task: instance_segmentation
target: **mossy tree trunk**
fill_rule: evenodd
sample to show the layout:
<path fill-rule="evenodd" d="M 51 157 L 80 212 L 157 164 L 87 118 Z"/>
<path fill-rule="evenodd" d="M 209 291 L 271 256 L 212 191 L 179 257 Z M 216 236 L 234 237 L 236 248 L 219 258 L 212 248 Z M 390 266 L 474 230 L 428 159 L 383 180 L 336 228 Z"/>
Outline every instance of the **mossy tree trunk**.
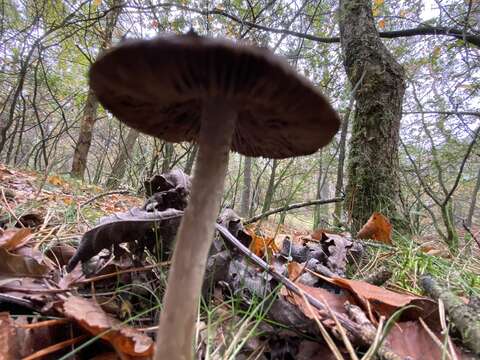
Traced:
<path fill-rule="evenodd" d="M 382 42 L 376 29 L 370 0 L 340 0 L 340 35 L 345 68 L 352 87 L 358 86 L 354 96 L 356 103 L 352 125 L 352 133 L 349 146 L 348 183 L 346 190 L 346 205 L 352 219 L 352 227 L 355 232 L 370 216 L 373 211 L 379 211 L 394 219 L 396 214 L 395 207 L 399 192 L 398 173 L 399 168 L 398 155 L 399 132 L 403 97 L 405 90 L 404 72 L 401 66 L 393 57 Z"/>

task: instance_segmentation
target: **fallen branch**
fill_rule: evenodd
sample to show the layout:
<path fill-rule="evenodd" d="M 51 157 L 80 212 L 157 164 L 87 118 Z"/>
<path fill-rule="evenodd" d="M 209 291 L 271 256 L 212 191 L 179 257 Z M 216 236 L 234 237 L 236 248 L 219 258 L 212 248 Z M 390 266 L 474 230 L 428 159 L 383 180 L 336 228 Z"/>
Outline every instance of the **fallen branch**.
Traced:
<path fill-rule="evenodd" d="M 324 200 L 322 199 L 318 199 L 300 203 L 297 203 L 277 208 L 273 209 L 261 214 L 248 219 L 243 222 L 245 224 L 249 224 L 257 221 L 261 219 L 269 216 L 273 214 L 303 207 L 315 205 L 320 205 L 324 204 L 340 202 L 345 199 L 342 197 L 333 198 Z"/>
<path fill-rule="evenodd" d="M 81 208 L 99 199 L 99 198 L 115 194 L 128 194 L 132 192 L 129 190 L 112 190 L 114 191 L 110 191 L 99 194 L 87 200 L 81 204 L 80 203 L 80 208 Z"/>
<path fill-rule="evenodd" d="M 462 222 L 462 224 L 464 228 L 470 235 L 480 248 L 480 241 L 472 232 L 470 228 L 471 227 L 468 227 L 464 219 Z"/>
<path fill-rule="evenodd" d="M 340 313 L 334 312 L 317 299 L 309 294 L 303 291 L 293 282 L 284 276 L 273 270 L 266 262 L 256 255 L 245 246 L 223 226 L 217 223 L 216 228 L 224 238 L 237 247 L 240 252 L 246 256 L 253 262 L 271 275 L 277 281 L 285 286 L 289 290 L 307 300 L 309 304 L 325 314 L 332 314 L 344 329 L 346 329 L 350 340 L 355 343 L 365 346 L 370 346 L 375 343 L 375 333 L 366 332 L 363 326 L 358 324 L 350 319 L 346 316 Z M 399 359 L 385 344 L 381 344 L 377 350 L 381 359 L 386 360 Z"/>
<path fill-rule="evenodd" d="M 421 279 L 421 285 L 428 295 L 435 299 L 440 299 L 442 300 L 449 315 L 450 320 L 454 323 L 456 327 L 462 336 L 463 341 L 466 347 L 473 351 L 476 355 L 480 355 L 480 316 L 474 310 L 466 304 L 458 297 L 449 290 L 441 285 L 431 276 L 423 276 Z"/>

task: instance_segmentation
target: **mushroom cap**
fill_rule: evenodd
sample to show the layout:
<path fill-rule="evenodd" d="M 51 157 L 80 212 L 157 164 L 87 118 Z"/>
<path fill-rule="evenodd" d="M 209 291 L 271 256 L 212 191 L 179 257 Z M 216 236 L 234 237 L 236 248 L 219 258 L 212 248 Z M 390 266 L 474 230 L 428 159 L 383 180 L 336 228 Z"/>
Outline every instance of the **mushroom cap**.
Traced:
<path fill-rule="evenodd" d="M 232 41 L 189 34 L 185 35 L 167 35 L 148 40 L 127 40 L 104 53 L 90 68 L 90 86 L 103 106 L 121 121 L 142 132 L 172 142 L 195 141 L 198 136 L 201 122 L 202 106 L 204 100 L 225 101 L 239 112 L 231 145 L 231 149 L 247 156 L 260 156 L 272 158 L 283 158 L 311 154 L 328 143 L 337 131 L 340 123 L 338 116 L 325 97 L 303 77 L 299 75 L 282 59 L 266 49 Z"/>

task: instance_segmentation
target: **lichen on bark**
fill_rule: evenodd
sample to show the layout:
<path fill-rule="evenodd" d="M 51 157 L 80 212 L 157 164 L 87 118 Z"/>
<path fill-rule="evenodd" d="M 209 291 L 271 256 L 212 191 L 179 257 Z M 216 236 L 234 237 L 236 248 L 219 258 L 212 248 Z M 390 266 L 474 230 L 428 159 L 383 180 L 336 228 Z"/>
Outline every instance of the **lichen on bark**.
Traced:
<path fill-rule="evenodd" d="M 405 84 L 403 68 L 393 57 L 380 39 L 372 14 L 371 1 L 365 0 L 341 0 L 339 13 L 341 42 L 345 68 L 352 88 L 356 88 L 354 96 L 356 101 L 349 150 L 349 160 L 347 172 L 348 180 L 346 191 L 346 207 L 352 220 L 352 229 L 357 231 L 375 210 L 381 212 L 395 221 L 397 216 L 396 207 L 399 189 L 398 176 L 398 153 L 399 133 Z"/>

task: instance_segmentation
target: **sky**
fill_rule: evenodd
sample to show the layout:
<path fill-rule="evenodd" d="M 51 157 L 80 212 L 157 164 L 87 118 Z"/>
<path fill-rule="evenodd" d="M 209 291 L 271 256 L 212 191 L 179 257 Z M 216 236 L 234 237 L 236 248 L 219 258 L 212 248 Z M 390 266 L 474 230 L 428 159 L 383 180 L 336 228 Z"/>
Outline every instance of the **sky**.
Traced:
<path fill-rule="evenodd" d="M 422 20 L 425 21 L 438 16 L 438 7 L 435 1 L 436 0 L 425 0 L 423 1 L 424 5 L 424 9 L 422 12 L 421 17 L 422 15 Z"/>

